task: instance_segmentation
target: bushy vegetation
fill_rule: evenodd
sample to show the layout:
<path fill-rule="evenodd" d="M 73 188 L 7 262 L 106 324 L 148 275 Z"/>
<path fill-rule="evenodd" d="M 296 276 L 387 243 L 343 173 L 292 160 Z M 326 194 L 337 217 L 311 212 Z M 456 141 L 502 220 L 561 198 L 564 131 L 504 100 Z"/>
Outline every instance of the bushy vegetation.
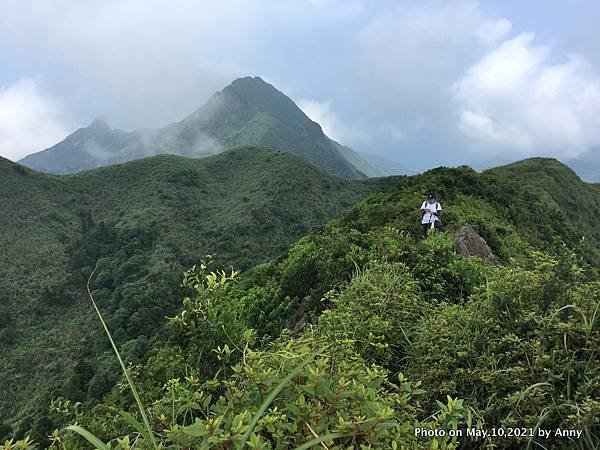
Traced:
<path fill-rule="evenodd" d="M 386 182 L 349 181 L 328 175 L 290 154 L 252 147 L 238 149 L 198 161 L 174 156 L 161 156 L 69 176 L 44 175 L 5 160 L 0 160 L 0 250 L 0 385 L 0 438 L 32 432 L 39 440 L 53 426 L 46 409 L 53 398 L 64 397 L 81 402 L 101 399 L 117 382 L 120 371 L 84 294 L 85 280 L 98 263 L 95 280 L 96 298 L 127 362 L 137 362 L 153 345 L 153 338 L 167 316 L 176 315 L 185 290 L 179 286 L 181 270 L 192 265 L 199 255 L 214 254 L 217 262 L 245 270 L 282 253 L 290 243 L 305 235 L 310 228 L 346 212 L 357 200 L 383 187 Z"/>
<path fill-rule="evenodd" d="M 119 382 L 100 402 L 74 404 L 67 399 L 53 405 L 54 424 L 82 427 L 56 432 L 50 439 L 54 448 L 85 449 L 91 437 L 97 448 L 257 448 L 449 448 L 596 448 L 600 440 L 599 281 L 596 264 L 599 249 L 594 220 L 600 210 L 595 202 L 586 202 L 587 214 L 576 219 L 568 204 L 589 198 L 597 187 L 580 183 L 568 170 L 554 161 L 532 160 L 519 165 L 478 174 L 468 168 L 438 169 L 402 181 L 397 186 L 359 202 L 347 215 L 316 228 L 276 259 L 240 273 L 212 269 L 224 264 L 208 260 L 183 273 L 183 306 L 165 322 L 142 361 L 128 370 L 140 394 L 151 429 L 140 426 L 143 418 L 126 382 Z M 581 438 L 523 436 L 507 438 L 451 437 L 448 432 L 467 428 L 522 427 L 533 429 L 578 429 Z M 445 233 L 422 234 L 417 209 L 423 193 L 437 187 L 444 207 Z M 464 257 L 457 252 L 455 230 L 468 223 L 487 240 L 496 256 L 487 260 Z M 574 200 L 554 191 L 553 180 L 577 186 L 580 198 Z M 414 430 L 446 430 L 446 436 L 416 436 Z M 93 279 L 94 295 L 102 293 L 102 277 Z"/>

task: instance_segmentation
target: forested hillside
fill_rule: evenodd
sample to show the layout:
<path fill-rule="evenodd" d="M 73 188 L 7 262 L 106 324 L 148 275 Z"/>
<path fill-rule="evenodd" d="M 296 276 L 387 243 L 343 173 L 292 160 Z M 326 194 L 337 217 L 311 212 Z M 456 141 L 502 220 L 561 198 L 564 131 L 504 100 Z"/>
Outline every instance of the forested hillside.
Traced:
<path fill-rule="evenodd" d="M 347 215 L 312 230 L 278 258 L 238 274 L 214 270 L 225 263 L 195 265 L 182 279 L 188 291 L 178 314 L 166 320 L 141 364 L 129 370 L 141 396 L 139 410 L 124 379 L 101 401 L 78 405 L 61 401 L 47 418 L 57 430 L 49 440 L 55 448 L 86 448 L 87 440 L 70 431 L 57 431 L 63 425 L 76 423 L 98 436 L 94 446 L 117 448 L 181 448 L 349 448 L 596 448 L 600 438 L 599 289 L 597 221 L 600 217 L 598 186 L 582 183 L 571 170 L 554 160 L 532 159 L 479 174 L 468 168 L 438 169 L 416 176 L 397 180 L 396 184 L 357 203 Z M 425 191 L 436 188 L 444 209 L 445 232 L 422 235 L 417 208 Z M 461 256 L 456 247 L 456 231 L 467 224 L 485 238 L 494 255 L 487 259 Z M 469 428 L 481 431 L 513 427 L 525 430 L 518 436 L 449 436 L 449 431 Z M 92 291 L 106 315 L 110 309 L 100 301 L 107 289 L 105 277 L 93 275 Z M 584 204 L 586 214 L 579 214 L 575 206 Z M 447 435 L 433 437 L 434 430 L 443 430 Z M 566 436 L 556 430 L 575 430 Z"/>
<path fill-rule="evenodd" d="M 314 225 L 321 224 L 347 211 L 357 200 L 393 181 L 350 182 L 325 173 L 293 155 L 249 146 L 200 160 L 171 156 L 160 156 L 68 176 L 44 175 L 0 158 L 0 278 L 3 286 L 0 292 L 0 436 L 21 435 L 31 429 L 42 436 L 49 427 L 48 410 L 51 399 L 63 396 L 79 401 L 98 400 L 118 381 L 119 369 L 84 294 L 86 278 L 98 262 L 96 285 L 99 303 L 127 361 L 136 361 L 152 347 L 152 338 L 167 316 L 177 313 L 184 290 L 180 286 L 181 271 L 210 253 L 221 266 L 231 265 L 244 270 L 280 255 L 290 243 L 305 235 Z"/>

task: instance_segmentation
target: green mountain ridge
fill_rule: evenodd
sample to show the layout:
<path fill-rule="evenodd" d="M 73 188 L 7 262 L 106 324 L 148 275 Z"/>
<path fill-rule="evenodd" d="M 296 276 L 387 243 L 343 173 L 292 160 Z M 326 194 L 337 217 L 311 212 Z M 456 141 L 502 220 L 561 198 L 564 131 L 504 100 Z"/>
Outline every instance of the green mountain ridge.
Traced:
<path fill-rule="evenodd" d="M 197 286 L 174 319 L 167 320 L 134 376 L 157 437 L 167 448 L 205 448 L 210 445 L 246 448 L 243 434 L 252 416 L 260 412 L 268 392 L 281 387 L 249 434 L 254 448 L 292 448 L 320 443 L 314 436 L 328 436 L 327 447 L 339 449 L 360 445 L 375 448 L 480 448 L 486 444 L 505 449 L 541 445 L 548 449 L 595 448 L 600 434 L 600 382 L 598 313 L 600 278 L 597 262 L 600 255 L 598 186 L 582 182 L 572 171 L 554 159 L 535 158 L 478 173 L 468 167 L 434 169 L 423 174 L 395 179 L 395 184 L 358 202 L 345 216 L 314 228 L 276 260 L 252 268 L 236 281 L 225 280 L 223 288 L 212 289 L 207 274 L 197 267 L 190 275 Z M 76 420 L 104 442 L 132 434 L 131 425 L 115 412 L 106 414 L 106 405 L 139 416 L 131 396 L 121 387 L 114 388 L 99 405 L 89 404 L 62 420 Z M 501 427 L 579 430 L 579 438 L 520 436 L 485 438 L 449 437 L 448 430 L 471 428 L 482 430 Z M 437 189 L 447 232 L 422 235 L 418 209 L 425 191 Z M 467 224 L 486 240 L 495 255 L 490 261 L 464 257 L 456 251 L 456 231 Z M 414 429 L 446 431 L 443 437 L 418 436 Z M 71 435 L 65 449 L 80 448 L 85 442 Z M 572 207 L 584 202 L 587 213 L 582 215 Z M 94 287 L 99 293 L 102 282 L 97 280 Z"/>
<path fill-rule="evenodd" d="M 89 127 L 80 129 L 61 142 L 50 148 L 23 158 L 20 163 L 40 171 L 55 173 L 71 173 L 159 154 L 175 154 L 192 157 L 204 157 L 216 154 L 233 147 L 244 145 L 257 145 L 292 153 L 329 172 L 348 179 L 366 178 L 364 174 L 353 165 L 340 150 L 340 145 L 326 137 L 320 126 L 308 118 L 289 97 L 258 77 L 246 77 L 235 80 L 228 86 L 211 97 L 206 104 L 182 120 L 159 129 L 127 132 L 110 128 L 105 119 L 97 118 Z M 367 162 L 362 161 L 366 168 L 370 166 Z"/>
<path fill-rule="evenodd" d="M 517 162 L 484 171 L 484 175 L 500 174 L 509 178 L 519 185 L 524 192 L 524 196 L 538 199 L 545 204 L 549 211 L 552 221 L 565 220 L 573 227 L 570 232 L 560 232 L 560 238 L 574 245 L 577 237 L 583 234 L 592 238 L 594 242 L 600 242 L 600 229 L 596 226 L 600 218 L 600 184 L 588 183 L 582 180 L 576 172 L 565 164 L 553 158 L 544 158 L 538 157 Z M 553 223 L 547 223 L 543 220 L 530 217 L 529 226 L 537 230 L 544 230 L 544 239 L 551 240 L 555 232 Z"/>
<path fill-rule="evenodd" d="M 118 374 L 84 295 L 86 276 L 99 260 L 99 274 L 105 278 L 105 290 L 97 295 L 119 343 L 128 348 L 127 357 L 131 362 L 142 355 L 164 316 L 177 311 L 180 293 L 178 278 L 182 270 L 208 253 L 216 255 L 217 261 L 247 268 L 276 256 L 315 225 L 323 223 L 345 211 L 361 197 L 382 189 L 387 181 L 347 181 L 329 174 L 288 153 L 253 147 L 243 147 L 204 159 L 191 159 L 179 156 L 162 155 L 70 175 L 43 174 L 0 158 L 0 205 L 3 211 L 11 211 L 1 217 L 0 270 L 3 288 L 0 292 L 0 382 L 5 388 L 0 396 L 0 416 L 4 425 L 2 435 L 13 426 L 18 430 L 27 430 L 45 416 L 50 398 L 69 394 L 81 399 L 98 397 L 113 385 Z"/>
<path fill-rule="evenodd" d="M 588 183 L 600 183 L 600 164 L 593 155 L 594 155 L 595 151 L 590 151 L 586 156 L 582 157 L 561 160 L 561 162 L 575 172 L 579 178 Z M 501 166 L 508 165 L 512 163 L 517 162 L 517 158 L 511 158 L 496 157 L 477 163 L 469 164 L 477 170 L 481 171 Z"/>
<path fill-rule="evenodd" d="M 214 265 L 246 268 L 240 279 L 215 285 L 201 266 L 189 271 L 181 291 L 177 277 L 148 281 L 162 273 L 165 260 L 184 268 L 192 259 L 177 262 L 178 253 L 153 234 L 153 221 L 160 228 L 160 214 L 152 213 L 152 195 L 148 207 L 124 216 L 117 208 L 111 214 L 119 228 L 102 225 L 94 215 L 80 214 L 81 237 L 72 240 L 70 276 L 82 282 L 99 260 L 92 290 L 127 361 L 140 361 L 131 371 L 153 425 L 152 432 L 167 448 L 245 447 L 243 435 L 253 414 L 264 411 L 248 438 L 256 448 L 285 448 L 306 445 L 317 436 L 327 436 L 327 448 L 345 448 L 357 444 L 379 448 L 480 448 L 482 443 L 509 449 L 534 443 L 549 448 L 593 448 L 600 434 L 600 367 L 597 363 L 600 337 L 597 325 L 600 245 L 598 185 L 583 183 L 573 171 L 554 159 L 535 158 L 478 173 L 468 167 L 438 168 L 416 176 L 353 182 L 331 177 L 284 153 L 235 150 L 194 164 L 214 163 L 208 174 L 223 168 L 222 181 L 233 184 L 241 163 L 263 168 L 267 159 L 292 159 L 323 181 L 323 198 L 329 198 L 332 181 L 372 193 L 338 218 L 317 226 L 269 262 L 256 265 L 234 262 L 238 244 Z M 73 370 L 63 388 L 29 398 L 30 412 L 53 396 L 86 401 L 78 408 L 62 403 L 59 412 L 23 417 L 4 432 L 31 433 L 42 443 L 48 431 L 76 421 L 105 442 L 132 434 L 131 423 L 113 409 L 127 411 L 140 419 L 131 396 L 115 374 L 115 362 L 96 323 L 96 333 L 71 354 Z M 143 186 L 149 179 L 128 171 L 137 164 L 151 164 L 159 170 L 165 162 L 178 161 L 177 177 L 189 190 L 194 178 L 179 172 L 192 161 L 173 157 L 159 157 L 76 175 L 42 177 L 47 186 L 75 182 L 78 194 L 96 191 L 98 207 L 139 198 L 153 190 Z M 447 437 L 435 438 L 415 436 L 414 428 L 450 430 L 469 426 L 485 429 L 497 426 L 581 430 L 581 439 L 513 437 L 482 441 Z M 418 208 L 426 191 L 437 190 L 447 232 L 423 235 Z M 495 257 L 489 261 L 463 257 L 456 249 L 456 232 L 468 224 L 489 244 Z M 284 166 L 270 187 L 307 199 L 301 187 L 284 182 L 297 166 Z M 14 395 L 20 370 L 28 370 L 24 358 L 10 354 L 9 392 Z M 133 185 L 110 196 L 113 186 L 102 183 L 112 171 Z M 87 448 L 84 440 L 64 433 L 62 449 Z M 39 176 L 28 170 L 10 163 L 11 176 Z M 155 335 L 126 340 L 149 323 Z M 60 357 L 51 340 L 45 339 L 46 358 Z M 186 197 L 173 204 L 173 218 L 191 201 Z M 214 206 L 223 213 L 233 208 L 219 196 Z M 260 408 L 276 386 L 280 390 L 268 407 Z M 68 333 L 75 334 L 78 322 L 68 317 Z M 150 447 L 146 437 L 139 437 L 140 448 Z M 52 380 L 43 379 L 37 386 L 43 391 Z M 265 229 L 254 229 L 249 235 L 265 236 Z M 258 244 L 246 256 L 263 252 Z M 257 161 L 246 163 L 247 155 L 258 155 Z M 167 303 L 169 311 L 151 309 Z M 57 301 L 52 289 L 43 295 Z M 84 326 L 95 329 L 91 316 Z M 81 353 L 88 347 L 94 348 L 92 355 Z M 156 242 L 164 243 L 156 253 Z"/>

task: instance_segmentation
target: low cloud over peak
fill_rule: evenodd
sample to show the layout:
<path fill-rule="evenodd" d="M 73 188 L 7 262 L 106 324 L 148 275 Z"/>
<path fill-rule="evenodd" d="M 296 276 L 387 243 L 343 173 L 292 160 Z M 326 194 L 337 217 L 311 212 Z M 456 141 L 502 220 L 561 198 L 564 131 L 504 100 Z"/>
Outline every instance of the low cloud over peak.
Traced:
<path fill-rule="evenodd" d="M 65 117 L 79 125 L 102 113 L 116 129 L 157 128 L 186 116 L 235 78 L 257 73 L 295 99 L 333 138 L 362 151 L 382 154 L 419 169 L 444 164 L 460 164 L 500 152 L 511 157 L 538 154 L 571 157 L 598 146 L 598 77 L 600 54 L 595 50 L 596 28 L 579 26 L 586 20 L 593 24 L 600 18 L 600 6 L 591 3 L 580 13 L 567 2 L 550 2 L 542 8 L 527 2 L 460 0 L 378 0 L 302 0 L 274 3 L 268 0 L 176 1 L 168 9 L 158 0 L 110 0 L 100 3 L 57 0 L 51 4 L 35 0 L 5 0 L 0 20 L 0 79 L 3 96 L 14 88 L 24 96 L 27 90 L 19 86 L 20 80 L 40 77 L 45 83 L 30 90 L 37 100 L 21 103 L 20 113 L 1 123 L 3 144 L 0 154 L 17 156 L 51 145 L 50 136 L 75 131 Z M 40 118 L 33 132 L 18 117 Z"/>
<path fill-rule="evenodd" d="M 35 78 L 23 78 L 10 85 L 0 87 L 0 155 L 13 160 L 17 160 L 30 153 L 50 146 L 63 139 L 68 133 L 68 127 L 62 113 L 62 107 L 58 101 L 41 91 Z"/>

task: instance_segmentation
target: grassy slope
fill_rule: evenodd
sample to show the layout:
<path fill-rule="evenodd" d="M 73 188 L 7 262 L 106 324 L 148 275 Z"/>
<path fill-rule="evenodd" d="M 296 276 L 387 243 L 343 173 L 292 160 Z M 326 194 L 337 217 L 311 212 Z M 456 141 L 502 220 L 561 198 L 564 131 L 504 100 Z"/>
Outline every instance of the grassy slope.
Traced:
<path fill-rule="evenodd" d="M 394 253 L 395 239 L 417 249 L 419 231 L 417 206 L 426 190 L 436 189 L 444 206 L 444 221 L 450 231 L 466 223 L 471 224 L 484 236 L 502 262 L 524 255 L 532 248 L 554 251 L 553 236 L 576 248 L 582 235 L 588 239 L 588 249 L 580 253 L 590 275 L 594 274 L 593 262 L 597 260 L 599 244 L 595 230 L 598 204 L 586 201 L 598 192 L 598 186 L 583 183 L 566 167 L 552 160 L 533 159 L 478 174 L 468 168 L 438 169 L 413 177 L 390 180 L 376 180 L 376 190 L 386 186 L 392 189 L 374 195 L 359 203 L 343 218 L 316 229 L 273 263 L 253 269 L 238 287 L 244 297 L 246 325 L 273 336 L 285 323 L 300 301 L 307 298 L 317 304 L 323 293 L 350 280 L 357 264 L 364 265 L 385 254 L 408 264 L 415 279 L 429 289 L 429 280 L 449 276 L 447 282 L 435 286 L 435 297 L 463 301 L 470 292 L 456 274 L 436 270 L 437 262 L 429 267 L 419 262 L 419 253 Z M 121 184 L 116 181 L 110 189 L 103 182 L 102 170 L 67 178 L 80 190 L 86 189 L 89 196 L 92 191 L 101 190 L 89 204 L 89 208 L 110 209 L 110 220 L 119 220 L 119 227 L 149 225 L 154 221 L 161 224 L 161 214 L 180 214 L 182 205 L 193 201 L 185 197 L 181 204 L 150 186 L 142 187 L 149 180 L 129 175 L 124 178 L 134 186 L 127 190 L 127 199 L 115 187 Z M 220 166 L 226 187 L 209 193 L 224 195 L 232 211 L 240 210 L 240 216 L 250 218 L 251 209 L 244 206 L 242 193 L 228 197 L 235 183 L 227 174 L 227 167 L 235 168 L 241 161 L 237 152 L 231 152 Z M 280 180 L 269 183 L 270 177 L 260 183 L 268 193 L 290 190 L 287 195 L 296 196 L 305 186 L 305 177 L 299 177 L 299 184 L 290 184 L 289 172 L 283 171 Z M 134 199 L 139 196 L 144 203 L 136 212 L 118 205 L 120 200 Z M 588 204 L 588 214 L 583 216 L 572 213 L 572 205 Z M 148 215 L 155 202 L 173 209 Z M 266 194 L 263 208 L 278 208 Z M 144 160 L 157 165 L 169 157 Z M 190 183 L 184 172 L 178 172 L 177 179 Z M 98 182 L 91 179 L 83 184 L 82 179 L 91 175 L 98 176 Z M 211 211 L 212 205 L 208 201 L 201 211 Z M 33 397 L 30 405 L 40 404 L 40 399 Z M 103 169 L 108 172 L 115 170 L 122 175 L 118 168 Z M 239 267 L 234 258 L 226 261 Z M 190 167 L 186 164 L 175 171 L 185 170 Z M 167 231 L 179 235 L 177 228 Z M 305 192 L 299 198 L 311 198 Z M 264 158 L 273 158 L 273 154 L 265 154 Z M 107 309 L 113 307 L 107 298 Z M 165 260 L 162 253 L 156 260 Z M 327 182 L 321 188 L 327 191 Z"/>
<path fill-rule="evenodd" d="M 509 177 L 514 181 L 521 185 L 528 195 L 544 203 L 547 208 L 565 215 L 574 228 L 574 236 L 578 236 L 583 233 L 600 243 L 600 229 L 597 225 L 600 221 L 600 184 L 593 184 L 582 182 L 575 172 L 556 160 L 544 158 L 533 158 L 528 160 L 522 161 L 486 171 L 484 174 L 499 174 Z"/>
<path fill-rule="evenodd" d="M 277 324 L 261 319 L 252 325 L 274 334 L 283 326 L 300 301 L 308 296 L 317 305 L 321 295 L 337 283 L 349 281 L 357 262 L 361 262 L 361 253 L 355 246 L 372 249 L 389 244 L 366 238 L 370 232 L 391 227 L 407 234 L 409 240 L 418 241 L 421 236 L 418 207 L 425 192 L 436 190 L 443 207 L 443 222 L 447 230 L 452 233 L 465 223 L 471 226 L 485 239 L 500 262 L 510 264 L 511 258 L 519 258 L 533 249 L 554 252 L 561 242 L 576 251 L 591 278 L 599 277 L 597 262 L 600 257 L 600 236 L 597 225 L 600 214 L 600 204 L 597 199 L 598 185 L 584 183 L 567 167 L 555 160 L 545 159 L 531 159 L 478 174 L 467 166 L 454 169 L 441 168 L 403 179 L 390 189 L 372 195 L 359 203 L 345 216 L 313 231 L 297 245 L 291 247 L 285 257 L 273 262 L 269 270 L 262 268 L 256 273 L 268 272 L 273 282 L 279 286 L 277 299 L 261 307 L 257 314 L 267 317 L 285 303 L 285 314 L 278 313 Z M 297 264 L 304 264 L 304 285 L 299 274 L 286 275 L 286 270 Z M 586 205 L 586 215 L 577 214 L 573 205 Z M 319 259 L 312 256 L 310 247 L 319 252 Z M 269 284 L 257 277 L 258 283 Z M 286 295 L 293 299 L 290 305 Z M 582 237 L 586 245 L 581 246 Z"/>
<path fill-rule="evenodd" d="M 161 414 L 171 415 L 172 402 L 186 407 L 188 399 L 211 387 L 201 380 L 216 378 L 214 393 L 224 397 L 213 405 L 215 415 L 199 411 L 197 420 L 253 412 L 261 400 L 252 398 L 257 383 L 250 374 L 254 363 L 241 360 L 241 352 L 233 353 L 244 383 L 221 375 L 223 366 L 210 349 L 241 343 L 246 329 L 253 329 L 263 336 L 278 336 L 300 304 L 306 307 L 305 318 L 314 323 L 300 337 L 284 334 L 272 345 L 259 346 L 269 357 L 287 353 L 300 340 L 310 340 L 316 329 L 315 347 L 325 341 L 342 349 L 349 341 L 355 344 L 351 368 L 356 369 L 364 361 L 382 366 L 393 383 L 398 372 L 403 372 L 424 389 L 417 411 L 407 419 L 402 415 L 411 405 L 396 404 L 396 418 L 405 425 L 404 432 L 414 438 L 412 425 L 439 412 L 435 400 L 445 401 L 446 395 L 466 399 L 465 404 L 475 409 L 474 421 L 483 420 L 484 426 L 532 426 L 541 423 L 548 428 L 584 428 L 588 444 L 598 434 L 597 398 L 600 369 L 594 358 L 598 351 L 597 330 L 591 317 L 597 309 L 597 260 L 600 241 L 595 231 L 599 204 L 587 200 L 597 193 L 598 186 L 583 183 L 567 168 L 553 160 L 532 159 L 479 174 L 466 167 L 435 170 L 409 178 L 356 204 L 347 215 L 315 228 L 275 261 L 255 267 L 219 301 L 220 309 L 213 319 L 228 330 L 200 325 L 188 334 L 168 325 L 164 341 L 150 351 L 137 378 L 156 422 Z M 306 390 L 301 397 L 288 386 L 276 405 L 284 414 L 277 424 L 296 431 L 295 444 L 307 441 L 302 421 L 313 420 L 320 436 L 335 427 L 326 417 L 346 412 L 347 405 L 338 405 L 325 395 Z M 464 259 L 454 252 L 452 233 L 465 223 L 474 227 L 485 237 L 498 258 L 494 264 Z M 434 234 L 423 240 L 418 221 L 418 207 L 425 191 L 436 188 L 444 208 L 445 235 Z M 88 426 L 108 440 L 128 431 L 126 426 L 107 421 L 100 407 L 83 415 Z M 182 388 L 181 398 L 166 396 L 162 387 L 169 379 L 191 374 L 201 379 Z M 127 408 L 127 396 L 117 389 L 104 402 Z M 316 404 L 320 405 L 299 418 L 290 404 Z M 347 373 L 322 375 L 321 381 L 336 386 Z M 565 448 L 570 442 L 543 441 L 546 448 Z M 331 368 L 344 362 L 344 354 L 332 354 Z M 335 308 L 320 316 L 325 293 L 329 307 L 333 300 Z M 256 366 L 277 374 L 279 361 L 266 369 L 261 358 Z M 574 214 L 573 207 L 586 203 L 588 215 Z M 184 425 L 194 420 L 181 416 L 173 421 Z M 575 257 L 563 248 L 561 240 L 575 251 Z M 579 246 L 580 237 L 586 237 L 587 249 Z M 479 449 L 480 441 L 464 447 Z M 263 428 L 262 436 L 276 435 Z M 170 415 L 165 426 L 172 427 Z"/>
<path fill-rule="evenodd" d="M 194 160 L 173 156 L 161 156 L 68 176 L 43 175 L 1 159 L 0 208 L 11 213 L 0 216 L 0 275 L 2 279 L 0 341 L 0 382 L 4 387 L 0 399 L 2 419 L 11 423 L 45 407 L 49 398 L 62 394 L 62 386 L 72 380 L 74 367 L 82 358 L 93 362 L 82 370 L 92 377 L 95 370 L 93 356 L 106 350 L 98 324 L 90 320 L 90 309 L 82 294 L 84 277 L 97 257 L 103 257 L 110 286 L 117 278 L 121 284 L 119 294 L 100 296 L 115 327 L 122 331 L 121 343 L 143 332 L 146 336 L 153 331 L 125 321 L 134 310 L 147 315 L 140 318 L 144 322 L 159 321 L 179 303 L 179 296 L 159 298 L 177 292 L 176 282 L 182 268 L 209 253 L 216 254 L 219 261 L 245 268 L 274 257 L 313 226 L 341 214 L 360 198 L 378 188 L 376 183 L 347 181 L 330 175 L 289 154 L 256 148 L 240 148 L 211 158 Z M 142 285 L 157 294 L 149 306 L 143 302 Z M 90 214 L 94 224 L 83 230 L 83 223 Z M 25 419 L 21 427 L 31 426 L 31 419 Z M 114 253 L 111 241 L 121 246 Z"/>

